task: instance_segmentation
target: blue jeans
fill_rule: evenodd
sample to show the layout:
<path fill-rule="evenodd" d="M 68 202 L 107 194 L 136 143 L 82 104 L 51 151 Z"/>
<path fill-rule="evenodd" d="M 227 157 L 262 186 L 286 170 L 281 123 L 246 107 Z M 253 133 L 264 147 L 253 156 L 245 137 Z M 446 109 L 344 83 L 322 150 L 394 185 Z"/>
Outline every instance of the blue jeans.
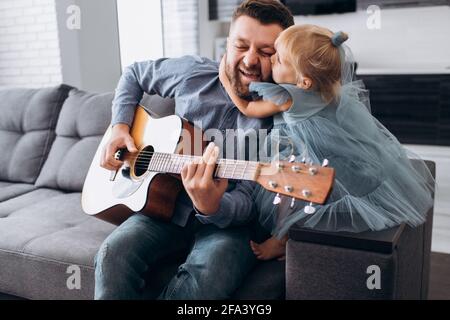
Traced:
<path fill-rule="evenodd" d="M 134 214 L 112 232 L 102 244 L 95 258 L 95 299 L 140 299 L 146 283 L 144 277 L 148 270 L 150 265 L 154 266 L 160 259 L 177 252 L 185 243 L 191 243 L 191 249 L 184 263 L 179 266 L 177 273 L 163 290 L 158 298 L 163 299 L 227 299 L 240 286 L 248 272 L 257 262 L 249 244 L 250 237 L 247 227 L 234 227 L 222 229 L 210 224 L 206 225 L 202 224 L 192 215 L 186 227 L 181 227 L 139 214 Z"/>

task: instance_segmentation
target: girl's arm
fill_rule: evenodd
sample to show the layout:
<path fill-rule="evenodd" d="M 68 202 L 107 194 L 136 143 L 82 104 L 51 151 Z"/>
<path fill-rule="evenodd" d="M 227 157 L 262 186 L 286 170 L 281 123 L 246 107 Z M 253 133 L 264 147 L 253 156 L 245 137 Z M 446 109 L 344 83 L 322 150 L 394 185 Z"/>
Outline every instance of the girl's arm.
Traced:
<path fill-rule="evenodd" d="M 278 105 L 273 103 L 273 102 L 261 100 L 259 101 L 253 101 L 249 102 L 241 98 L 235 93 L 227 76 L 225 72 L 225 56 L 221 62 L 219 72 L 219 78 L 223 85 L 225 89 L 234 103 L 243 114 L 249 117 L 262 118 L 268 117 L 280 112 L 288 110 L 292 103 L 291 99 L 282 105 Z"/>

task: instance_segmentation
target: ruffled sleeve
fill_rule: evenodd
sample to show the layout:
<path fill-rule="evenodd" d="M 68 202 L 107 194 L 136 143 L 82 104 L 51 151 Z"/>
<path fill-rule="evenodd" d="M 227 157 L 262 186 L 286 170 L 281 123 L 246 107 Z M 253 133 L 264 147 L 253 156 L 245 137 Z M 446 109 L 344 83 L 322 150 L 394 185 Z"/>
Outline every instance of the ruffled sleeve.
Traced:
<path fill-rule="evenodd" d="M 250 91 L 256 92 L 260 96 L 266 101 L 270 101 L 278 105 L 282 105 L 288 101 L 288 100 L 292 99 L 290 93 L 286 89 L 279 85 L 271 83 L 263 82 L 252 82 L 249 87 Z"/>

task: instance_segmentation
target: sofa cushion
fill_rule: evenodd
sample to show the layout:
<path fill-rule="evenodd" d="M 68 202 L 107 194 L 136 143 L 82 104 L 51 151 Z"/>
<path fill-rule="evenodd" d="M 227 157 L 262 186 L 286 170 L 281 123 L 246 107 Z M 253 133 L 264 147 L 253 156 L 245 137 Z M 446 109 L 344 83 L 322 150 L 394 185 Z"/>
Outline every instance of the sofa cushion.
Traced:
<path fill-rule="evenodd" d="M 74 89 L 70 93 L 63 106 L 59 117 L 56 129 L 56 137 L 47 160 L 36 182 L 36 187 L 43 187 L 66 190 L 67 191 L 81 191 L 83 186 L 84 181 L 96 150 L 111 120 L 111 106 L 114 93 L 94 94 Z"/>
<path fill-rule="evenodd" d="M 38 189 L 20 197 L 23 207 L 3 216 L 0 221 L 0 292 L 6 293 L 30 299 L 92 299 L 94 291 L 94 258 L 102 242 L 114 230 L 115 226 L 89 216 L 83 213 L 80 206 L 81 193 L 71 193 L 65 194 L 59 191 L 46 189 Z M 284 297 L 284 262 L 272 261 L 258 264 L 233 297 L 239 299 L 275 299 Z M 155 298 L 176 272 L 178 265 L 184 261 L 186 254 L 182 252 L 178 255 L 168 257 L 151 268 L 146 276 L 147 286 L 144 294 L 145 298 Z M 68 268 L 75 265 L 80 270 L 81 289 L 70 290 L 66 284 L 71 274 Z"/>
<path fill-rule="evenodd" d="M 80 206 L 81 193 L 71 193 L 65 194 L 60 191 L 48 189 L 38 189 L 0 204 L 0 213 L 9 207 L 8 214 L 0 214 L 0 288 L 0 292 L 31 299 L 92 299 L 94 290 L 94 258 L 103 240 L 114 230 L 114 226 L 84 214 Z M 284 263 L 278 261 L 262 262 L 253 271 L 233 297 L 239 299 L 274 299 L 284 297 Z M 168 257 L 153 267 L 147 275 L 147 286 L 144 297 L 155 298 L 167 283 L 176 273 L 178 265 L 184 261 L 186 255 L 180 251 L 180 255 Z M 81 278 L 81 288 L 77 290 L 69 290 L 66 285 L 69 275 L 68 268 L 73 265 L 79 267 Z"/>
<path fill-rule="evenodd" d="M 11 213 L 16 211 L 22 208 L 24 208 L 30 205 L 34 205 L 42 201 L 45 201 L 50 198 L 57 195 L 63 194 L 63 192 L 61 191 L 51 189 L 39 188 L 23 194 L 19 196 L 14 197 L 8 200 L 0 202 L 0 224 L 3 218 L 8 217 Z"/>
<path fill-rule="evenodd" d="M 94 256 L 103 241 L 115 226 L 89 216 L 83 213 L 80 205 L 81 193 L 57 194 L 49 194 L 45 197 L 36 193 L 35 203 L 19 209 L 0 219 L 0 275 L 0 291 L 31 299 L 88 299 L 92 298 L 94 282 L 93 273 Z M 81 277 L 81 290 L 69 290 L 66 283 L 69 276 L 67 267 L 74 265 L 80 267 Z"/>
<path fill-rule="evenodd" d="M 0 205 L 2 201 L 4 201 L 10 199 L 28 192 L 34 189 L 35 188 L 33 184 L 21 183 L 16 183 L 0 181 Z"/>
<path fill-rule="evenodd" d="M 56 123 L 61 107 L 71 88 L 63 84 L 57 87 L 41 89 L 0 89 L 0 148 L 3 152 L 0 164 L 0 180 L 13 182 L 34 183 L 48 154 L 51 145 L 55 136 L 54 131 Z"/>

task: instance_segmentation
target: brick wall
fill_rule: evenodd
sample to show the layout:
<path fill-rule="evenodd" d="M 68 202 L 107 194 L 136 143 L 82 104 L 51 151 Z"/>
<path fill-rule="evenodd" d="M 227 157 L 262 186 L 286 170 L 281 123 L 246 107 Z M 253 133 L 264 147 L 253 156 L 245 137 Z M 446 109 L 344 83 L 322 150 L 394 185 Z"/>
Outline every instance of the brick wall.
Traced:
<path fill-rule="evenodd" d="M 55 6 L 55 0 L 0 0 L 0 86 L 14 86 L 39 87 L 56 85 L 62 82 L 61 64 Z"/>

